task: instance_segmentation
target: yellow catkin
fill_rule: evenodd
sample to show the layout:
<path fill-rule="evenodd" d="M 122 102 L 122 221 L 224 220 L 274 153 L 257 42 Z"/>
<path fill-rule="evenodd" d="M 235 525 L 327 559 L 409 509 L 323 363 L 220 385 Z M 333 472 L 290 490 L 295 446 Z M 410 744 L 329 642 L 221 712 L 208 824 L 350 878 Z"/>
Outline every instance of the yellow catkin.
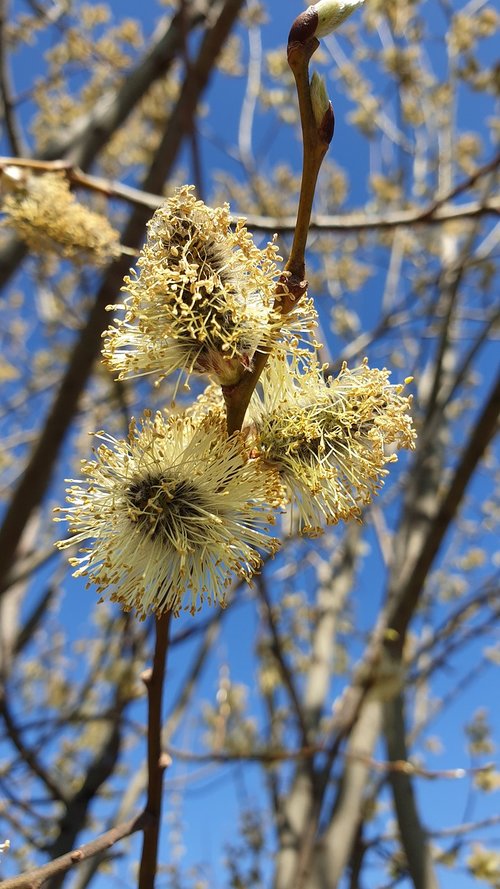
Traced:
<path fill-rule="evenodd" d="M 140 617 L 169 610 L 177 614 L 183 607 L 195 613 L 203 602 L 224 604 L 227 589 L 234 575 L 249 581 L 262 564 L 260 550 L 274 553 L 279 543 L 266 532 L 274 516 L 269 506 L 277 480 L 259 461 L 249 459 L 240 436 L 227 441 L 222 423 L 211 415 L 196 425 L 186 416 L 166 418 L 164 414 L 146 412 L 140 423 L 132 421 L 128 441 L 119 441 L 100 432 L 102 443 L 95 453 L 95 459 L 81 464 L 85 479 L 74 481 L 67 493 L 68 506 L 58 510 L 59 520 L 68 522 L 71 536 L 57 544 L 61 549 L 76 544 L 81 547 L 79 556 L 70 560 L 77 576 L 86 576 L 100 594 L 105 594 L 128 610 L 135 609 Z"/>
<path fill-rule="evenodd" d="M 79 202 L 71 191 L 64 174 L 48 173 L 41 175 L 30 175 L 21 179 L 16 187 L 5 196 L 1 207 L 9 223 L 33 251 L 38 254 L 55 253 L 77 262 L 103 263 L 120 253 L 119 235 L 104 217 Z"/>
<path fill-rule="evenodd" d="M 410 398 L 402 394 L 403 386 L 389 384 L 389 370 L 369 368 L 366 360 L 358 367 L 351 370 L 345 364 L 336 378 L 325 379 L 323 369 L 313 361 L 299 366 L 296 361 L 292 366 L 278 356 L 270 360 L 262 378 L 263 394 L 254 396 L 251 408 L 255 448 L 261 456 L 279 471 L 287 499 L 297 513 L 300 530 L 311 535 L 320 533 L 324 525 L 360 517 L 362 508 L 379 490 L 387 473 L 386 465 L 396 460 L 395 448 L 414 448 L 415 435 L 410 414 Z"/>
<path fill-rule="evenodd" d="M 276 283 L 279 276 L 277 246 L 271 242 L 262 249 L 257 248 L 242 219 L 233 220 L 226 205 L 213 209 L 196 199 L 192 186 L 183 186 L 157 211 L 149 222 L 147 239 L 138 261 L 138 270 L 126 278 L 123 289 L 127 295 L 122 305 L 110 307 L 121 312 L 104 336 L 103 358 L 106 364 L 122 378 L 153 373 L 161 379 L 180 369 L 188 378 L 191 373 L 209 374 L 222 385 L 233 385 L 250 366 L 257 347 L 273 348 L 279 344 L 282 320 L 275 304 Z M 310 304 L 307 300 L 285 320 L 283 339 L 288 342 L 298 331 L 311 328 L 316 320 Z"/>

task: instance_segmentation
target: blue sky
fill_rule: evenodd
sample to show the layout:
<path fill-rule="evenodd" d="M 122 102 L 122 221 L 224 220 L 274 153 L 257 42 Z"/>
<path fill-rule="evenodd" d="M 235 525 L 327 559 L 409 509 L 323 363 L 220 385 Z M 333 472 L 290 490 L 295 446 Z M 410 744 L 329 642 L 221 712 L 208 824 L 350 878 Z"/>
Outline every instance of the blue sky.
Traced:
<path fill-rule="evenodd" d="M 256 767 L 231 766 L 213 772 L 208 769 L 202 780 L 187 784 L 180 800 L 175 796 L 177 780 L 186 773 L 188 767 L 178 762 L 166 776 L 165 812 L 176 811 L 185 829 L 184 838 L 185 852 L 181 860 L 184 869 L 200 862 L 212 889 L 226 886 L 222 864 L 224 842 L 236 842 L 235 829 L 238 809 L 242 797 L 257 808 L 265 807 L 265 794 L 260 773 Z M 200 694 L 213 701 L 221 666 L 228 662 L 233 680 L 250 684 L 250 703 L 257 711 L 259 699 L 253 689 L 255 664 L 252 646 L 256 624 L 255 608 L 250 598 L 226 617 L 223 641 L 218 642 L 200 687 Z M 464 691 L 444 716 L 436 721 L 434 733 L 442 735 L 445 747 L 443 754 L 427 755 L 427 766 L 436 770 L 469 765 L 462 725 L 483 702 L 491 700 L 492 684 L 498 682 L 497 668 L 491 667 L 479 682 Z M 346 205 L 355 207 L 365 196 L 369 160 L 367 144 L 345 122 L 349 104 L 340 93 L 335 99 L 337 126 L 330 156 L 348 168 L 351 186 Z M 439 827 L 458 822 L 467 811 L 469 778 L 458 781 L 415 782 L 425 817 L 430 827 Z M 215 77 L 208 94 L 213 110 L 209 122 L 210 130 L 223 134 L 225 144 L 236 143 L 239 110 L 245 84 L 243 78 L 228 82 L 220 75 Z M 354 590 L 353 608 L 361 614 L 360 626 L 368 631 L 375 619 L 383 590 L 382 568 L 373 533 L 368 538 L 372 550 Z M 265 50 L 285 43 L 290 23 L 305 5 L 297 0 L 286 3 L 275 1 L 268 4 L 269 20 L 262 28 L 262 39 Z M 82 582 L 74 581 L 74 587 L 61 604 L 61 620 L 90 626 L 94 597 L 92 591 L 84 591 Z M 151 34 L 159 12 L 157 4 L 150 1 L 139 4 L 130 0 L 114 0 L 110 5 L 117 16 L 140 17 L 146 35 Z M 301 145 L 284 129 L 276 137 L 264 162 L 270 166 L 280 159 L 298 168 Z M 228 163 L 221 149 L 201 136 L 203 173 L 209 188 L 214 170 L 227 165 L 236 176 L 239 171 L 237 163 Z M 182 685 L 191 644 L 172 651 L 166 698 Z M 29 84 L 41 45 L 37 45 L 18 56 L 17 89 L 23 89 L 23 77 Z M 471 889 L 478 884 L 464 873 L 444 871 L 441 875 L 444 889 Z M 480 641 L 466 650 L 466 663 L 452 665 L 460 678 L 473 668 L 483 646 Z M 178 746 L 195 749 L 199 735 L 199 725 L 186 725 L 175 740 Z M 480 106 L 471 100 L 462 104 L 460 113 L 464 128 L 475 125 Z M 481 804 L 481 815 L 498 811 L 498 794 L 493 794 Z M 164 860 L 169 860 L 172 849 L 166 828 L 163 849 Z M 485 360 L 484 370 L 487 374 L 496 362 L 491 349 Z M 498 733 L 500 718 L 494 707 L 488 713 Z M 109 877 L 103 877 L 94 884 L 98 889 L 110 886 Z M 354 298 L 362 310 L 368 304 L 362 292 Z M 449 687 L 450 678 L 437 679 L 435 689 Z M 180 163 L 189 172 L 189 152 L 184 152 Z M 427 3 L 431 18 L 440 17 L 434 5 Z M 134 885 L 124 870 L 123 879 L 117 885 Z M 381 872 L 372 888 L 385 885 Z M 192 619 L 187 617 L 176 622 L 176 630 Z M 143 719 L 144 709 L 141 703 L 134 715 Z M 262 124 L 258 118 L 255 131 L 259 140 Z M 484 484 L 480 475 L 474 485 Z M 138 849 L 139 841 L 136 837 L 132 845 Z M 437 45 L 433 49 L 437 56 L 441 48 Z M 377 755 L 383 759 L 384 753 L 379 748 Z M 246 34 L 239 30 L 245 45 Z M 79 671 L 76 659 L 72 668 Z M 370 311 L 376 311 L 375 300 Z"/>

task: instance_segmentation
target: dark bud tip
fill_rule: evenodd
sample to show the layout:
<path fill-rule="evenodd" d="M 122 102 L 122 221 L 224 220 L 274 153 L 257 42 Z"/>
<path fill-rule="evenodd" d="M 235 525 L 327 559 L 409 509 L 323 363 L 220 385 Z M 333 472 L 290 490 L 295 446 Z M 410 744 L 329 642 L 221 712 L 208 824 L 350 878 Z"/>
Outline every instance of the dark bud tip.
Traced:
<path fill-rule="evenodd" d="M 310 6 L 296 18 L 292 25 L 289 35 L 288 42 L 288 47 L 295 43 L 304 45 L 314 37 L 318 24 L 318 15 L 314 6 Z"/>
<path fill-rule="evenodd" d="M 329 107 L 325 113 L 319 129 L 319 133 L 321 140 L 327 144 L 330 144 L 334 134 L 335 120 L 332 103 L 330 101 Z"/>

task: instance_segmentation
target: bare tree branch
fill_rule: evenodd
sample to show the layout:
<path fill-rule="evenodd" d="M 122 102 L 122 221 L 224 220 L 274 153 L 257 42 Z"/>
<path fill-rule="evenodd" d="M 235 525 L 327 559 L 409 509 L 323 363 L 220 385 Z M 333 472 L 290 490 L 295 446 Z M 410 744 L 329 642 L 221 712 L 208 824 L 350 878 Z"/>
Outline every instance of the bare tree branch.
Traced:
<path fill-rule="evenodd" d="M 8 0 L 1 0 L 0 5 L 0 95 L 3 107 L 3 114 L 8 138 L 12 152 L 16 155 L 23 155 L 25 152 L 24 142 L 14 112 L 14 107 L 13 92 L 10 73 L 8 63 L 5 31 L 5 27 L 8 21 Z"/>
<path fill-rule="evenodd" d="M 455 220 L 500 215 L 500 198 L 493 195 L 483 199 L 457 204 L 451 202 L 452 196 L 451 192 L 447 199 L 427 206 L 387 212 L 383 214 L 357 213 L 353 212 L 335 215 L 316 214 L 311 219 L 309 231 L 340 232 L 381 230 L 424 225 L 440 225 Z M 163 196 L 108 179 L 86 173 L 70 160 L 42 160 L 1 156 L 0 169 L 8 167 L 24 167 L 42 172 L 52 172 L 63 171 L 72 184 L 106 196 L 120 199 L 130 204 L 155 210 L 165 201 Z M 245 216 L 249 228 L 255 231 L 283 234 L 293 233 L 296 220 L 292 217 L 266 217 L 250 213 Z"/>
<path fill-rule="evenodd" d="M 6 698 L 5 689 L 0 698 L 0 712 L 4 722 L 9 738 L 17 750 L 23 762 L 25 762 L 31 770 L 39 779 L 48 792 L 51 798 L 59 802 L 66 802 L 66 796 L 61 787 L 54 779 L 50 773 L 41 763 L 38 753 L 29 747 L 24 743 L 22 733 L 20 729 L 17 725 Z"/>
<path fill-rule="evenodd" d="M 413 787 L 409 774 L 399 771 L 390 771 L 389 780 L 392 788 L 400 835 L 410 875 L 415 889 L 438 889 L 439 886 L 433 866 L 426 834 L 421 824 L 416 804 Z M 406 760 L 408 755 L 406 745 L 402 695 L 400 694 L 385 704 L 385 732 L 388 756 L 391 761 Z"/>
<path fill-rule="evenodd" d="M 494 384 L 473 427 L 458 464 L 453 471 L 453 476 L 442 499 L 417 559 L 412 567 L 402 592 L 390 605 L 389 626 L 396 630 L 399 637 L 397 645 L 400 648 L 422 587 L 448 528 L 458 509 L 468 484 L 473 473 L 496 432 L 500 410 L 500 374 Z"/>
<path fill-rule="evenodd" d="M 266 619 L 271 635 L 271 651 L 279 667 L 284 685 L 287 689 L 300 732 L 302 746 L 308 746 L 308 730 L 298 693 L 295 684 L 293 672 L 289 667 L 283 652 L 282 641 L 279 635 L 271 601 L 268 592 L 265 578 L 258 576 L 256 580 L 258 591 L 264 606 Z"/>
<path fill-rule="evenodd" d="M 339 788 L 330 821 L 322 836 L 318 840 L 317 852 L 314 857 L 313 872 L 308 880 L 304 873 L 301 882 L 298 878 L 294 889 L 299 889 L 303 886 L 309 889 L 332 889 L 337 886 L 350 860 L 359 828 L 363 801 L 366 794 L 368 778 L 371 770 L 372 753 L 382 728 L 382 720 L 383 706 L 380 700 L 375 698 L 366 700 L 358 720 L 351 733 L 346 748 L 346 762 L 340 780 Z"/>
<path fill-rule="evenodd" d="M 167 613 L 156 620 L 156 639 L 152 668 L 144 673 L 142 677 L 148 691 L 148 751 L 147 755 L 148 773 L 147 801 L 145 810 L 150 817 L 150 824 L 144 834 L 139 873 L 138 889 L 154 889 L 156 872 L 161 819 L 163 774 L 169 763 L 169 758 L 162 750 L 162 724 L 163 694 L 171 617 L 171 613 Z"/>
<path fill-rule="evenodd" d="M 40 889 L 50 879 L 54 877 L 63 877 L 66 872 L 77 864 L 110 848 L 123 839 L 148 827 L 150 819 L 146 812 L 124 823 L 114 827 L 95 839 L 38 868 L 17 877 L 3 880 L 1 884 L 3 889 Z"/>

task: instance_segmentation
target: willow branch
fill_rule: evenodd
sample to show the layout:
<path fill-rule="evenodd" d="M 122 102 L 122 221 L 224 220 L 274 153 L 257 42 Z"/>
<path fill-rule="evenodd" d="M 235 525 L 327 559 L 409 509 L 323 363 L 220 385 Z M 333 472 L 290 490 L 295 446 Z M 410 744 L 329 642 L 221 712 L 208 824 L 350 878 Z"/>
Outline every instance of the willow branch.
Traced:
<path fill-rule="evenodd" d="M 12 151 L 16 154 L 20 154 L 24 153 L 24 143 L 14 113 L 14 106 L 13 93 L 7 55 L 7 40 L 5 31 L 8 23 L 9 13 L 7 0 L 0 0 L 0 97 L 2 101 L 6 132 Z"/>
<path fill-rule="evenodd" d="M 147 801 L 145 811 L 150 818 L 149 826 L 144 832 L 142 852 L 139 873 L 138 889 L 154 889 L 157 863 L 161 819 L 163 774 L 171 759 L 162 750 L 161 732 L 162 726 L 163 695 L 171 613 L 168 612 L 157 619 L 155 648 L 152 668 L 144 673 L 142 677 L 147 689 L 148 697 L 148 751 L 147 755 L 148 771 Z"/>
<path fill-rule="evenodd" d="M 166 750 L 172 759 L 199 765 L 212 764 L 229 765 L 242 762 L 270 764 L 315 758 L 318 754 L 328 753 L 326 744 L 312 744 L 297 749 L 281 748 L 271 748 L 260 750 L 251 750 L 199 753 L 178 748 L 168 744 Z M 427 769 L 408 759 L 379 760 L 368 754 L 360 747 L 353 746 L 341 752 L 342 761 L 360 763 L 372 771 L 385 776 L 391 773 L 397 773 L 431 781 L 443 780 L 456 781 L 480 774 L 488 773 L 494 766 L 493 762 L 466 768 L 460 767 L 438 770 Z"/>
<path fill-rule="evenodd" d="M 288 63 L 295 80 L 298 99 L 303 141 L 303 153 L 301 186 L 292 246 L 284 272 L 276 288 L 276 307 L 284 318 L 307 290 L 307 283 L 304 279 L 305 273 L 305 252 L 311 217 L 312 207 L 319 171 L 333 135 L 333 112 L 330 104 L 328 125 L 324 127 L 317 124 L 312 107 L 309 78 L 309 62 L 320 43 L 313 37 L 302 42 L 296 37 L 293 26 L 288 43 Z M 269 356 L 268 351 L 257 351 L 251 371 L 245 371 L 237 384 L 223 389 L 227 412 L 227 427 L 229 436 L 241 428 L 250 399 Z"/>
<path fill-rule="evenodd" d="M 493 195 L 483 200 L 475 200 L 460 204 L 448 202 L 441 204 L 437 207 L 433 204 L 377 213 L 358 211 L 336 214 L 318 214 L 311 218 L 310 232 L 360 232 L 396 229 L 402 227 L 412 227 L 418 225 L 441 225 L 447 222 L 485 216 L 500 216 L 500 198 Z M 248 227 L 255 231 L 284 234 L 292 233 L 295 228 L 295 219 L 290 216 L 276 217 L 253 214 L 247 214 L 246 219 Z"/>
<path fill-rule="evenodd" d="M 411 879 L 415 889 L 439 889 L 431 857 L 427 835 L 421 823 L 410 773 L 399 770 L 390 770 L 388 779 L 392 789 L 399 831 Z M 385 732 L 388 758 L 394 762 L 408 759 L 402 695 L 400 694 L 385 704 Z"/>
<path fill-rule="evenodd" d="M 288 62 L 295 80 L 298 98 L 303 142 L 303 165 L 297 219 L 289 259 L 284 269 L 291 274 L 292 280 L 302 281 L 305 273 L 305 252 L 311 219 L 312 207 L 319 171 L 333 135 L 333 112 L 332 110 L 331 133 L 327 137 L 317 125 L 312 106 L 309 82 L 309 60 L 320 44 L 315 37 L 303 43 L 292 39 L 288 46 Z M 291 302 L 283 296 L 282 310 L 285 315 L 293 306 L 293 297 Z"/>
<path fill-rule="evenodd" d="M 149 822 L 149 816 L 145 812 L 136 817 L 112 828 L 97 838 L 40 867 L 14 878 L 3 880 L 1 884 L 2 889 L 40 889 L 48 879 L 64 873 L 77 864 L 98 854 L 108 849 L 124 838 L 145 829 Z"/>
<path fill-rule="evenodd" d="M 295 714 L 300 731 L 301 738 L 304 748 L 308 746 L 308 728 L 301 705 L 294 677 L 293 672 L 288 665 L 284 654 L 282 641 L 279 634 L 271 601 L 268 592 L 265 580 L 262 576 L 257 576 L 256 581 L 259 594 L 265 607 L 267 621 L 271 634 L 272 641 L 271 646 L 271 650 L 276 660 L 280 670 L 284 684 L 287 689 Z"/>
<path fill-rule="evenodd" d="M 317 214 L 310 218 L 309 231 L 346 232 L 380 230 L 419 225 L 438 225 L 451 221 L 489 215 L 500 216 L 500 198 L 493 194 L 485 198 L 458 204 L 452 202 L 455 198 L 472 188 L 480 178 L 490 173 L 500 165 L 498 154 L 438 201 L 421 206 L 416 206 L 379 213 L 368 213 L 363 210 L 339 214 Z M 68 160 L 46 160 L 0 156 L 0 170 L 9 167 L 27 168 L 39 172 L 64 172 L 70 183 L 105 196 L 122 200 L 130 204 L 155 210 L 166 200 L 163 195 L 142 190 L 108 178 L 88 174 Z M 297 221 L 296 217 L 288 216 L 276 217 L 257 214 L 246 214 L 246 223 L 251 230 L 264 232 L 286 234 L 295 232 Z"/>
<path fill-rule="evenodd" d="M 388 625 L 396 631 L 398 635 L 395 647 L 399 649 L 403 644 L 409 622 L 414 611 L 423 585 L 436 556 L 445 534 L 461 503 L 468 484 L 474 472 L 497 431 L 500 412 L 500 374 L 491 389 L 473 429 L 436 515 L 401 596 L 390 603 Z"/>
<path fill-rule="evenodd" d="M 0 714 L 4 721 L 6 732 L 8 737 L 20 755 L 21 759 L 38 778 L 42 783 L 50 796 L 53 800 L 64 803 L 66 802 L 65 796 L 62 789 L 42 764 L 36 751 L 24 743 L 22 733 L 16 723 L 13 715 L 8 705 L 6 696 L 4 693 L 0 699 Z"/>

